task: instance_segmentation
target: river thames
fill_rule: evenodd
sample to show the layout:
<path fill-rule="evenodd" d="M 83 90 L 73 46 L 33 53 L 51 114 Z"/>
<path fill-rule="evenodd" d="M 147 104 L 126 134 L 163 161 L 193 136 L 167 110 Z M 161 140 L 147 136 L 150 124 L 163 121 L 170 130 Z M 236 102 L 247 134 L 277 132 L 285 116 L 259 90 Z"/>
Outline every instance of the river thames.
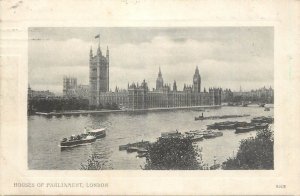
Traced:
<path fill-rule="evenodd" d="M 125 113 L 111 113 L 71 116 L 49 117 L 33 115 L 28 117 L 28 168 L 40 170 L 76 170 L 81 168 L 81 163 L 86 163 L 88 158 L 93 154 L 97 154 L 101 161 L 105 162 L 105 169 L 126 170 L 139 170 L 144 166 L 145 158 L 137 158 L 135 153 L 128 153 L 125 151 L 119 151 L 119 145 L 141 141 L 141 140 L 155 142 L 162 132 L 178 130 L 182 133 L 186 131 L 200 129 L 205 129 L 207 125 L 215 122 L 228 121 L 250 121 L 253 117 L 264 116 L 273 116 L 273 108 L 269 111 L 264 111 L 264 108 L 256 106 L 250 106 L 248 107 L 224 107 L 217 109 L 207 109 L 203 112 L 204 116 L 223 115 L 236 115 L 249 114 L 250 116 L 240 118 L 222 119 L 195 121 L 193 117 L 201 115 L 202 111 L 184 110 Z M 221 163 L 230 157 L 234 156 L 238 149 L 241 140 L 255 135 L 256 131 L 246 133 L 234 134 L 235 130 L 223 130 L 223 136 L 212 139 L 207 139 L 196 143 L 202 150 L 202 156 L 203 162 L 212 165 L 215 159 L 217 163 Z M 79 134 L 83 132 L 84 127 L 93 127 L 95 128 L 106 127 L 106 137 L 98 140 L 91 144 L 72 148 L 61 151 L 59 144 L 62 138 L 75 134 Z"/>

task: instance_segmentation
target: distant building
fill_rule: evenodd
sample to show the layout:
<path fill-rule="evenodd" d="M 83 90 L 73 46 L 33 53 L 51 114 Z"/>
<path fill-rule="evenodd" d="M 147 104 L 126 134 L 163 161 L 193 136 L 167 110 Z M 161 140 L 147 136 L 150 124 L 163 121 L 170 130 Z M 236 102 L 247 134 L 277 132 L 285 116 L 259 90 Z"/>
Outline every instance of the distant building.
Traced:
<path fill-rule="evenodd" d="M 50 98 L 55 97 L 55 94 L 54 93 L 49 91 L 49 90 L 44 91 L 40 91 L 32 90 L 30 86 L 28 88 L 28 99 L 39 98 Z"/>
<path fill-rule="evenodd" d="M 89 85 L 77 85 L 77 78 L 71 77 L 66 77 L 66 75 L 63 79 L 63 96 L 69 98 L 80 98 L 89 99 Z"/>
<path fill-rule="evenodd" d="M 233 91 L 232 93 L 231 89 L 224 89 L 226 90 L 222 90 L 222 102 L 229 102 L 233 100 Z"/>
<path fill-rule="evenodd" d="M 76 97 L 77 82 L 77 78 L 71 77 L 66 77 L 66 75 L 63 79 L 63 96 L 66 97 Z"/>
<path fill-rule="evenodd" d="M 248 91 L 242 91 L 241 87 L 240 86 L 240 91 L 236 92 L 232 92 L 230 89 L 226 89 L 223 91 L 222 92 L 222 101 L 227 102 L 237 102 L 244 101 L 259 102 L 270 103 L 274 103 L 274 89 L 271 87 L 268 88 L 264 87 L 259 89 Z"/>

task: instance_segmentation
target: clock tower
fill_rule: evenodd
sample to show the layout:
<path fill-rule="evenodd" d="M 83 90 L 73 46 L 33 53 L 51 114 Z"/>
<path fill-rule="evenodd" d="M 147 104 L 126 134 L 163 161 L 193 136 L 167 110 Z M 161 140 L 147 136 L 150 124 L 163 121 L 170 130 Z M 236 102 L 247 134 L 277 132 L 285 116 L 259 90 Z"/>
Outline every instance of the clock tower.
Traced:
<path fill-rule="evenodd" d="M 200 76 L 198 67 L 197 65 L 194 76 L 193 77 L 193 92 L 200 93 L 201 91 L 201 76 Z"/>

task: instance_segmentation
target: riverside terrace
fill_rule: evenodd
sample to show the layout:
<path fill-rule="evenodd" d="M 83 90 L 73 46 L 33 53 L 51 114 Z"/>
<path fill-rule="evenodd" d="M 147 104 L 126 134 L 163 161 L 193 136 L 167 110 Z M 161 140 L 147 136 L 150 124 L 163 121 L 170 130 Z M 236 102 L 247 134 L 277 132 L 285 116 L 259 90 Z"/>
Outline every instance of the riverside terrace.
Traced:
<path fill-rule="evenodd" d="M 157 108 L 139 109 L 133 109 L 113 110 L 81 110 L 71 111 L 53 112 L 35 112 L 35 114 L 45 116 L 50 116 L 69 115 L 86 115 L 90 114 L 107 113 L 117 113 L 136 112 L 149 112 L 154 111 L 152 112 L 159 111 L 164 111 L 181 110 L 200 109 L 214 109 L 221 108 L 221 106 L 220 105 L 217 105 L 213 106 L 199 106 L 181 107 L 162 108 Z"/>

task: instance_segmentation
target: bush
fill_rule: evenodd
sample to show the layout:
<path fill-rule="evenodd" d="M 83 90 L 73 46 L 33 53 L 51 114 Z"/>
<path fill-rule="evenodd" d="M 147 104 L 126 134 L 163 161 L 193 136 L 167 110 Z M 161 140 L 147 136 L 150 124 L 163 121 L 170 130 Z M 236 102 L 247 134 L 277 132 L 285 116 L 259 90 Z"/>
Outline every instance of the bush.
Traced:
<path fill-rule="evenodd" d="M 85 164 L 81 163 L 81 170 L 101 170 L 105 169 L 106 163 L 107 162 L 101 162 L 98 155 L 96 154 L 92 154 L 94 155 L 91 155 L 87 161 L 87 164 Z"/>
<path fill-rule="evenodd" d="M 160 138 L 154 143 L 150 145 L 146 159 L 145 169 L 148 170 L 190 170 L 203 169 L 198 161 L 199 155 L 197 151 L 192 144 L 191 140 L 187 138 L 170 138 L 164 139 Z"/>
<path fill-rule="evenodd" d="M 227 159 L 223 164 L 223 169 L 230 170 L 234 170 L 239 169 L 237 170 L 258 169 L 274 169 L 274 155 L 273 151 L 274 141 L 273 131 L 268 128 L 258 132 L 255 138 L 252 137 L 248 139 L 242 140 L 238 151 L 236 157 Z"/>

